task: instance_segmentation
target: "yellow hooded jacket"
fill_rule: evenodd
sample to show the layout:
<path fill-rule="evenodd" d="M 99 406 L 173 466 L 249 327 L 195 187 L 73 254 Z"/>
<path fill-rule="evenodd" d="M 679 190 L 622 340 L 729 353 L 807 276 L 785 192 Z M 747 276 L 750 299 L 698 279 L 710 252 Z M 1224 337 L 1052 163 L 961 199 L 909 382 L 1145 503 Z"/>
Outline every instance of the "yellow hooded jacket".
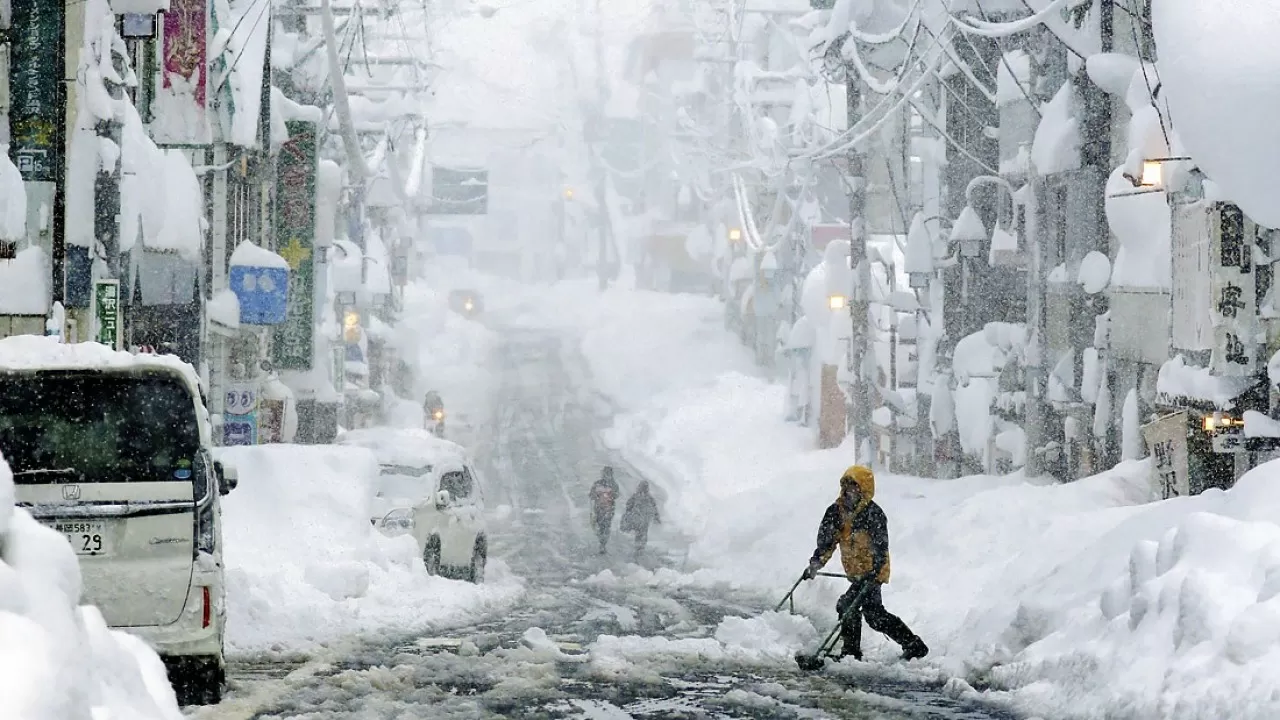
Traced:
<path fill-rule="evenodd" d="M 877 583 L 888 583 L 890 576 L 890 562 L 888 548 L 887 519 L 882 509 L 873 501 L 875 486 L 874 474 L 870 468 L 855 464 L 846 470 L 840 481 L 841 497 L 826 510 L 819 529 L 816 548 L 812 561 L 824 566 L 839 547 L 844 573 L 854 579 L 874 573 Z M 851 509 L 844 507 L 843 495 L 847 487 L 855 483 L 862 493 L 857 507 Z"/>

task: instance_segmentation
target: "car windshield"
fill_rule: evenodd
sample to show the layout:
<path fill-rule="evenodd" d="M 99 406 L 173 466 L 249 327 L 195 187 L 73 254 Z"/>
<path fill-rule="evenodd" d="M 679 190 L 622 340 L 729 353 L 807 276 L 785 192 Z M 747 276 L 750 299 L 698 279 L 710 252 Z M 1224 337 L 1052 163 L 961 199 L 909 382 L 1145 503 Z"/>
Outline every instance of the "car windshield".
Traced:
<path fill-rule="evenodd" d="M 458 499 L 468 498 L 473 490 L 473 479 L 470 471 L 465 469 L 461 471 L 451 471 L 443 474 L 440 481 L 440 489 L 449 493 L 451 498 Z"/>
<path fill-rule="evenodd" d="M 0 373 L 0 449 L 21 485 L 59 481 L 62 474 L 78 482 L 153 482 L 191 479 L 197 464 L 200 442 L 194 402 L 190 391 L 175 378 L 166 374 L 124 374 L 114 373 L 45 371 L 36 373 Z"/>

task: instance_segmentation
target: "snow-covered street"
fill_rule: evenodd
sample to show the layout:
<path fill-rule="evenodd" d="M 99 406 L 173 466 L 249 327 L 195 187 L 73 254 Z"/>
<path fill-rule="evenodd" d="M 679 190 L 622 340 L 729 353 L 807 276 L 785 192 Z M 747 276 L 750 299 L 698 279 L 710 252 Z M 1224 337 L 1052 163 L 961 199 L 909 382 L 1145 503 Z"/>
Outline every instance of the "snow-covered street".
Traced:
<path fill-rule="evenodd" d="M 230 695 L 220 706 L 190 710 L 191 718 L 323 718 L 478 717 L 1004 717 L 975 708 L 958 688 L 941 689 L 904 675 L 879 675 L 850 666 L 811 676 L 798 672 L 792 655 L 816 647 L 818 630 L 802 616 L 768 612 L 778 599 L 760 591 L 691 581 L 687 540 L 669 524 L 657 526 L 639 566 L 632 562 L 631 537 L 614 534 L 607 557 L 596 555 L 586 491 L 604 463 L 619 462 L 599 441 L 597 431 L 610 423 L 613 407 L 595 390 L 574 336 L 549 330 L 504 330 L 492 362 L 497 374 L 490 428 L 473 447 L 485 477 L 494 557 L 503 569 L 496 583 L 518 583 L 524 590 L 515 603 L 491 608 L 484 619 L 451 629 L 416 626 L 390 592 L 399 592 L 422 606 L 422 617 L 442 617 L 433 603 L 474 603 L 477 589 L 464 583 L 421 577 L 423 589 L 436 582 L 443 588 L 437 601 L 390 574 L 368 581 L 383 584 L 357 632 L 297 659 L 243 652 L 232 658 Z M 311 607 L 288 607 L 260 626 L 268 633 L 330 625 L 352 606 L 322 598 Z M 634 489 L 639 473 L 620 464 L 617 475 L 625 495 Z M 386 607 L 400 608 L 397 618 Z"/>

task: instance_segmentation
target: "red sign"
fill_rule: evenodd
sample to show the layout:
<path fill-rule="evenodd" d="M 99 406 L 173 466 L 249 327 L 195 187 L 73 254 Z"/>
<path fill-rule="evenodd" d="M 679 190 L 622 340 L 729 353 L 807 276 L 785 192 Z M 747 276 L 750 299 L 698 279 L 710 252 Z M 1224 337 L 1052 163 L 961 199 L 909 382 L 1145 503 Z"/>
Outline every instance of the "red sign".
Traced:
<path fill-rule="evenodd" d="M 164 13 L 163 88 L 172 88 L 174 75 L 187 80 L 199 79 L 199 83 L 194 89 L 195 104 L 202 108 L 206 107 L 207 99 L 208 69 L 206 44 L 208 0 L 171 0 L 169 11 Z"/>
<path fill-rule="evenodd" d="M 812 248 L 820 254 L 824 251 L 826 246 L 833 240 L 850 240 L 851 236 L 849 224 L 819 224 L 810 226 L 811 236 L 810 244 Z"/>

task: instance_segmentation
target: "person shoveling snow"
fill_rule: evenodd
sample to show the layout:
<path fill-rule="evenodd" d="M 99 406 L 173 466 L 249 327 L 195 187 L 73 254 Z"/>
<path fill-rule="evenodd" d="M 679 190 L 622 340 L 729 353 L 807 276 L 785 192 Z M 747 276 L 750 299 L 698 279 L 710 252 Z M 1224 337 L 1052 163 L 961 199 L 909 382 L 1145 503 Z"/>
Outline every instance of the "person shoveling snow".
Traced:
<path fill-rule="evenodd" d="M 847 469 L 840 479 L 840 496 L 826 511 L 820 524 L 815 551 L 802 577 L 804 581 L 816 577 L 839 547 L 843 569 L 852 584 L 835 605 L 840 619 L 841 650 L 839 657 L 852 657 L 861 660 L 861 627 L 863 616 L 871 628 L 889 637 L 902 647 L 902 659 L 909 660 L 924 657 L 929 652 L 926 644 L 898 617 L 889 612 L 883 605 L 881 587 L 890 578 L 887 519 L 881 507 L 874 502 L 874 474 L 869 467 L 855 465 Z M 826 642 L 817 655 L 796 657 L 802 667 L 821 664 L 822 655 L 830 651 Z"/>

